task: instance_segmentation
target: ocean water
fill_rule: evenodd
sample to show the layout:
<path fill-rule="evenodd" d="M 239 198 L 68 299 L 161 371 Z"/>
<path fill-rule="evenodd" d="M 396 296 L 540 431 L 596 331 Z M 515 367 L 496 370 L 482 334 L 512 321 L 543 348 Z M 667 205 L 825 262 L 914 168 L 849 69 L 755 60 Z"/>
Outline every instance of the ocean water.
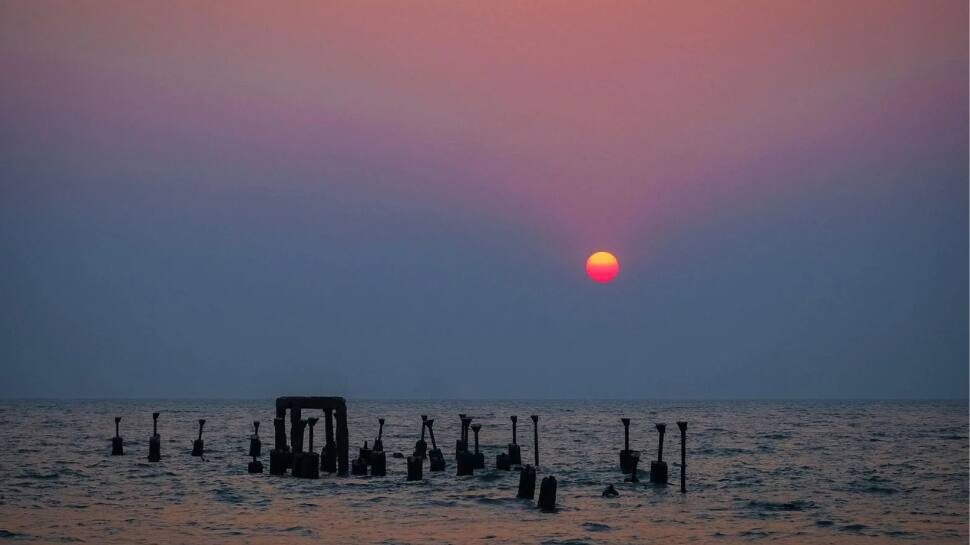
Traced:
<path fill-rule="evenodd" d="M 384 441 L 386 452 L 410 453 L 420 430 L 420 413 L 436 417 L 436 436 L 449 464 L 445 473 L 425 473 L 425 481 L 405 483 L 405 460 L 389 457 L 387 478 L 323 476 L 315 481 L 268 475 L 268 452 L 272 445 L 273 401 L 84 401 L 0 401 L 0 542 L 175 543 L 540 543 L 544 544 L 781 542 L 786 543 L 968 543 L 968 402 L 849 402 L 459 401 L 348 401 L 352 450 L 376 436 L 378 416 L 386 418 Z M 511 438 L 509 414 L 520 416 L 519 437 L 524 461 L 533 459 L 531 413 L 540 415 L 540 476 L 555 475 L 559 484 L 557 513 L 541 513 L 528 501 L 515 499 L 519 473 L 494 470 L 494 458 Z M 624 436 L 620 416 L 632 417 L 631 442 L 647 461 L 656 455 L 657 437 L 653 422 L 668 422 L 665 458 L 670 464 L 670 487 L 656 487 L 643 472 L 639 484 L 624 483 L 617 464 Z M 489 469 L 456 478 L 453 452 L 461 411 L 482 424 L 481 441 Z M 267 474 L 250 475 L 245 471 L 251 420 L 261 420 Z M 152 411 L 161 411 L 162 462 L 146 462 Z M 688 494 L 679 493 L 680 449 L 676 420 L 687 420 Z M 199 418 L 206 418 L 204 460 L 189 456 Z M 121 416 L 126 456 L 110 457 L 115 415 Z M 620 492 L 619 498 L 601 498 L 602 489 L 612 482 Z"/>

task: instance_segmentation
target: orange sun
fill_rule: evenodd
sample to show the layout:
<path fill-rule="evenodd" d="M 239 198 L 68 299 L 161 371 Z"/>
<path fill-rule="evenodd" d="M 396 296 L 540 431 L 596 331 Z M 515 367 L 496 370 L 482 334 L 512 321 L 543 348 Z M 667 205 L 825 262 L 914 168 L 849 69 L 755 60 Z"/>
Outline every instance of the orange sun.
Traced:
<path fill-rule="evenodd" d="M 616 276 L 619 269 L 619 265 L 617 259 L 612 253 L 604 251 L 599 251 L 589 256 L 586 262 L 586 271 L 591 280 L 602 283 L 607 283 L 613 280 Z"/>

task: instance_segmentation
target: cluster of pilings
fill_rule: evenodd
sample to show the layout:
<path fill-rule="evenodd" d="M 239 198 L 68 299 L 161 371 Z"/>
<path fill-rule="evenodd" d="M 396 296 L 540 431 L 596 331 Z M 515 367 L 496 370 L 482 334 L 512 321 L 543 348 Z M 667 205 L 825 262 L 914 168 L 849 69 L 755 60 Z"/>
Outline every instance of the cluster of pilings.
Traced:
<path fill-rule="evenodd" d="M 319 478 L 321 472 L 346 475 L 349 467 L 349 452 L 346 404 L 342 397 L 281 397 L 276 399 L 276 416 L 274 420 L 275 444 L 270 453 L 270 474 L 275 475 L 284 475 L 289 468 L 292 476 L 313 479 Z M 302 418 L 303 409 L 317 409 L 323 412 L 325 438 L 319 455 L 315 450 L 313 438 L 314 429 L 320 417 Z M 290 410 L 290 443 L 287 445 L 286 426 L 286 410 Z M 308 440 L 304 444 L 305 436 Z"/>
<path fill-rule="evenodd" d="M 274 422 L 275 444 L 270 453 L 270 474 L 283 475 L 289 470 L 294 477 L 317 479 L 322 471 L 331 474 L 347 475 L 349 469 L 352 475 L 386 476 L 387 459 L 383 445 L 384 418 L 378 418 L 378 432 L 371 448 L 366 440 L 354 460 L 349 462 L 346 404 L 341 397 L 282 397 L 277 399 Z M 517 498 L 534 500 L 539 462 L 539 415 L 532 415 L 534 441 L 533 446 L 534 464 L 522 465 L 521 448 L 517 441 L 517 415 L 511 415 L 512 441 L 507 446 L 507 451 L 496 455 L 495 470 L 518 470 L 520 474 Z M 440 472 L 446 469 L 445 458 L 435 439 L 433 418 L 421 414 L 421 431 L 412 455 L 406 457 L 407 481 L 418 481 L 424 479 L 424 460 L 428 459 L 430 472 Z M 476 469 L 485 469 L 485 458 L 480 449 L 479 438 L 481 424 L 473 423 L 473 417 L 460 413 L 460 433 L 455 445 L 457 476 L 473 476 Z M 620 418 L 624 428 L 624 448 L 619 452 L 620 468 L 627 482 L 637 483 L 641 452 L 630 448 L 630 418 Z M 655 427 L 659 435 L 657 458 L 650 463 L 650 482 L 665 486 L 668 481 L 668 465 L 663 459 L 666 424 L 656 422 Z M 553 475 L 543 477 L 539 487 L 538 508 L 548 511 L 556 509 L 557 481 Z M 263 465 L 259 459 L 262 453 L 258 421 L 254 421 L 250 439 L 248 473 L 263 473 Z M 302 409 L 319 409 L 323 411 L 325 437 L 319 454 L 314 450 L 314 432 L 319 417 L 302 418 Z M 149 462 L 161 461 L 161 440 L 158 430 L 159 412 L 154 412 L 153 416 L 153 431 L 149 441 Z M 686 439 L 687 421 L 677 421 L 681 436 L 681 455 L 680 472 L 681 492 L 686 492 Z M 115 417 L 115 435 L 112 439 L 111 455 L 124 455 L 124 442 L 120 434 L 121 417 Z M 192 444 L 191 456 L 204 457 L 203 428 L 207 420 L 199 419 L 198 435 Z M 290 411 L 290 443 L 286 443 L 286 410 Z M 603 496 L 614 497 L 617 492 L 611 484 Z M 425 437 L 431 440 L 430 450 Z M 472 444 L 470 433 L 474 435 Z"/>
<path fill-rule="evenodd" d="M 158 432 L 158 421 L 160 414 L 159 412 L 152 413 L 153 423 L 153 430 L 152 434 L 149 438 L 149 443 L 148 462 L 161 462 L 161 437 Z M 111 440 L 112 447 L 111 452 L 111 456 L 119 456 L 125 454 L 124 447 L 124 440 L 120 435 L 120 423 L 123 417 L 118 416 L 114 417 L 115 427 L 115 435 Z M 197 457 L 204 457 L 204 443 L 202 439 L 203 427 L 205 423 L 205 419 L 198 419 L 199 424 L 198 437 L 192 443 L 191 455 Z"/>
<path fill-rule="evenodd" d="M 630 449 L 630 418 L 620 418 L 624 428 L 624 447 L 620 452 L 620 466 L 622 474 L 630 474 L 624 481 L 638 483 L 638 467 L 640 456 L 640 451 Z M 668 464 L 663 460 L 664 440 L 666 429 L 666 423 L 656 423 L 655 427 L 659 435 L 659 442 L 657 452 L 657 460 L 651 461 L 650 470 L 650 481 L 655 484 L 664 486 L 668 483 Z M 687 422 L 678 420 L 677 424 L 681 434 L 681 463 L 680 468 L 681 492 L 686 492 L 686 438 Z"/>

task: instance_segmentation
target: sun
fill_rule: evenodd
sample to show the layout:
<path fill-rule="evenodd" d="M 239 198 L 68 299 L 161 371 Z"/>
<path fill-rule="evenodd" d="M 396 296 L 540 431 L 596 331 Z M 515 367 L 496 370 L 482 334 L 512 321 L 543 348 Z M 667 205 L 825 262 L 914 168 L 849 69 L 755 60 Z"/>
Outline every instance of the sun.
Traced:
<path fill-rule="evenodd" d="M 594 281 L 601 283 L 607 283 L 613 280 L 619 272 L 619 266 L 617 258 L 611 253 L 606 251 L 598 251 L 589 256 L 586 262 L 586 271 L 588 276 Z"/>

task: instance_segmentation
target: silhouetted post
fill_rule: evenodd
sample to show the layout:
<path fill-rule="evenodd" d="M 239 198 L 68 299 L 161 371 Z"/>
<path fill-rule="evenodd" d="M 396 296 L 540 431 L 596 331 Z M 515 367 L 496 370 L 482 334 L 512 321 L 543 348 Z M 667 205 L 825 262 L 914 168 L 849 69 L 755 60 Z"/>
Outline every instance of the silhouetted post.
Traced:
<path fill-rule="evenodd" d="M 305 465 L 305 457 L 308 453 L 303 452 L 303 440 L 304 430 L 308 423 L 308 419 L 302 419 L 291 429 L 295 437 L 299 437 L 299 441 L 293 441 L 294 445 L 294 451 L 292 457 L 292 466 L 291 475 L 295 477 L 303 477 Z M 299 411 L 299 409 L 291 409 L 291 411 Z"/>
<path fill-rule="evenodd" d="M 318 417 L 310 417 L 307 420 L 309 434 L 308 439 L 308 452 L 302 454 L 302 468 L 300 476 L 304 478 L 315 479 L 319 478 L 320 459 L 318 454 L 314 450 L 313 443 L 314 431 L 314 427 L 318 421 Z"/>
<path fill-rule="evenodd" d="M 288 466 L 290 465 L 290 455 L 289 448 L 286 442 L 285 427 L 285 418 L 277 417 L 273 420 L 275 435 L 275 448 L 270 451 L 270 473 L 273 475 L 284 475 Z"/>
<path fill-rule="evenodd" d="M 466 414 L 459 414 L 460 420 L 460 433 L 459 437 L 456 441 L 455 455 L 456 459 L 459 457 L 460 453 L 467 451 L 466 430 L 467 421 Z"/>
<path fill-rule="evenodd" d="M 539 415 L 531 415 L 530 417 L 534 424 L 534 453 L 535 467 L 538 468 L 539 464 L 539 442 L 538 425 Z"/>
<path fill-rule="evenodd" d="M 364 461 L 365 464 L 368 465 L 370 464 L 370 458 L 372 453 L 372 449 L 368 445 L 368 441 L 365 440 L 363 446 L 359 449 L 359 453 L 358 458 Z"/>
<path fill-rule="evenodd" d="M 199 419 L 199 431 L 198 438 L 193 441 L 193 445 L 191 455 L 194 456 L 199 457 L 203 456 L 204 448 L 204 443 L 202 439 L 203 428 L 206 421 L 205 419 Z"/>
<path fill-rule="evenodd" d="M 351 475 L 366 475 L 368 463 L 371 451 L 368 447 L 367 441 L 365 440 L 364 445 L 360 448 L 358 457 L 351 462 Z"/>
<path fill-rule="evenodd" d="M 554 476 L 549 476 L 542 479 L 540 486 L 540 491 L 537 505 L 542 511 L 549 512 L 555 511 L 557 488 L 557 482 Z"/>
<path fill-rule="evenodd" d="M 150 438 L 149 443 L 149 454 L 148 458 L 149 462 L 160 462 L 160 437 L 157 432 L 157 422 L 160 413 L 154 411 L 153 416 L 153 434 Z"/>
<path fill-rule="evenodd" d="M 114 438 L 112 438 L 112 455 L 124 455 L 123 444 L 123 440 L 120 434 L 120 425 L 121 417 L 115 417 L 116 430 L 116 434 Z"/>
<path fill-rule="evenodd" d="M 527 465 L 522 468 L 520 475 L 520 480 L 517 494 L 517 498 L 533 500 L 535 492 L 536 470 L 534 466 L 530 465 Z"/>
<path fill-rule="evenodd" d="M 509 459 L 510 465 L 521 465 L 521 453 L 519 445 L 517 443 L 517 416 L 514 415 L 510 417 L 512 424 L 512 442 L 509 446 Z"/>
<path fill-rule="evenodd" d="M 472 424 L 471 428 L 474 434 L 474 469 L 485 469 L 485 459 L 484 454 L 479 451 L 479 433 L 481 428 L 481 424 Z"/>
<path fill-rule="evenodd" d="M 385 418 L 379 418 L 379 431 L 378 438 L 374 441 L 373 451 L 383 451 L 383 445 L 382 441 L 383 427 L 385 422 Z"/>
<path fill-rule="evenodd" d="M 407 465 L 407 481 L 414 481 L 423 479 L 423 462 L 424 458 L 416 455 L 407 457 L 406 461 Z"/>
<path fill-rule="evenodd" d="M 421 415 L 422 422 L 421 429 L 421 434 L 420 439 L 416 442 L 414 452 L 414 456 L 422 459 L 426 457 L 427 449 L 427 445 L 425 441 L 425 432 L 427 419 L 427 415 Z"/>
<path fill-rule="evenodd" d="M 258 459 L 261 454 L 261 442 L 259 438 L 258 433 L 260 423 L 257 421 L 253 421 L 254 433 L 250 439 L 250 443 L 249 454 L 252 458 L 252 462 L 249 463 L 247 468 L 249 473 L 263 473 L 263 465 Z"/>
<path fill-rule="evenodd" d="M 331 474 L 337 472 L 337 446 L 334 438 L 333 415 L 333 409 L 324 409 L 325 439 L 325 444 L 321 454 L 321 469 L 326 472 Z"/>
<path fill-rule="evenodd" d="M 621 472 L 625 474 L 630 472 L 634 451 L 630 451 L 629 436 L 630 418 L 620 418 L 624 426 L 624 449 L 620 451 L 620 462 Z"/>
<path fill-rule="evenodd" d="M 437 447 L 433 431 L 433 427 L 434 419 L 427 419 L 425 423 L 432 443 L 432 450 L 428 452 L 429 464 L 429 470 L 433 472 L 441 471 L 445 471 L 445 462 L 442 451 Z"/>
<path fill-rule="evenodd" d="M 461 438 L 459 442 L 460 450 L 456 451 L 457 465 L 457 476 L 469 475 L 473 475 L 475 466 L 475 457 L 468 449 L 468 429 L 472 419 L 464 416 L 461 420 Z"/>
<path fill-rule="evenodd" d="M 681 492 L 686 494 L 686 439 L 687 421 L 678 421 L 677 424 L 681 432 Z"/>
<path fill-rule="evenodd" d="M 639 452 L 635 452 L 631 458 L 630 477 L 626 478 L 625 482 L 635 483 L 639 482 L 638 477 L 637 471 L 638 471 L 637 467 L 639 462 L 640 456 Z"/>
<path fill-rule="evenodd" d="M 656 428 L 659 433 L 659 443 L 657 460 L 651 462 L 650 477 L 651 482 L 659 484 L 667 484 L 668 480 L 668 464 L 662 460 L 666 424 L 662 423 L 657 423 Z"/>
<path fill-rule="evenodd" d="M 307 422 L 301 418 L 302 412 L 299 407 L 290 407 L 291 431 L 291 438 L 292 452 L 295 454 L 303 451 L 303 432 Z"/>

